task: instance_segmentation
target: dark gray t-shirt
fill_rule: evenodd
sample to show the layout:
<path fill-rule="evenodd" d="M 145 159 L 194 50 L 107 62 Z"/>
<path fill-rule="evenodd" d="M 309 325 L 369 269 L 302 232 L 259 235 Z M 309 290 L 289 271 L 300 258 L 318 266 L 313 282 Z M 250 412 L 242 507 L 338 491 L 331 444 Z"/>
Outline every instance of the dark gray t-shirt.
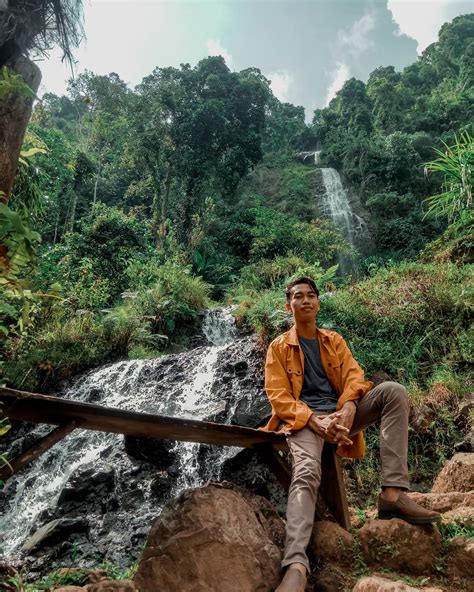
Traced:
<path fill-rule="evenodd" d="M 308 339 L 298 336 L 299 342 L 304 354 L 304 381 L 300 397 L 314 412 L 331 413 L 335 411 L 338 397 L 327 378 L 322 365 L 320 353 L 320 345 L 318 339 Z"/>

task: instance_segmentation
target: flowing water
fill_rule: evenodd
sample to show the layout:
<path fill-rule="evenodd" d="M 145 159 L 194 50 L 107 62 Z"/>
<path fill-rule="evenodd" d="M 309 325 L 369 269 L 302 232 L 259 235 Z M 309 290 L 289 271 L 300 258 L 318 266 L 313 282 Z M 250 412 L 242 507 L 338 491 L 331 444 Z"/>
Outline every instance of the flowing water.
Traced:
<path fill-rule="evenodd" d="M 63 397 L 116 408 L 185 418 L 202 419 L 225 412 L 224 420 L 229 420 L 238 401 L 242 399 L 243 393 L 235 392 L 236 401 L 226 412 L 226 404 L 213 386 L 216 376 L 218 357 L 226 354 L 226 349 L 240 339 L 244 342 L 247 338 L 239 338 L 232 316 L 227 308 L 206 311 L 202 329 L 209 345 L 191 351 L 152 360 L 123 361 L 102 367 L 76 379 L 65 390 Z M 0 518 L 0 549 L 6 556 L 16 553 L 32 533 L 45 521 L 44 516 L 55 507 L 62 492 L 73 474 L 82 468 L 108 466 L 119 450 L 129 474 L 134 465 L 123 452 L 123 437 L 117 434 L 76 430 L 37 460 L 27 469 L 8 481 L 7 489 L 14 494 L 6 496 L 7 501 Z M 173 491 L 173 496 L 185 488 L 200 485 L 210 476 L 217 477 L 219 466 L 213 465 L 206 475 L 198 470 L 199 444 L 177 442 L 173 449 L 179 468 Z M 156 502 L 151 499 L 145 483 L 136 478 L 138 493 L 141 497 L 140 516 L 148 525 L 157 512 Z M 233 455 L 238 448 L 221 448 L 217 465 Z M 50 425 L 34 429 L 38 437 L 51 430 Z M 129 519 L 124 513 L 123 520 Z"/>
<path fill-rule="evenodd" d="M 344 190 L 339 173 L 334 168 L 320 168 L 325 189 L 325 194 L 322 200 L 322 210 L 330 217 L 333 222 L 341 231 L 345 239 L 354 247 L 356 237 L 364 232 L 366 226 L 364 220 L 353 211 L 346 191 Z"/>

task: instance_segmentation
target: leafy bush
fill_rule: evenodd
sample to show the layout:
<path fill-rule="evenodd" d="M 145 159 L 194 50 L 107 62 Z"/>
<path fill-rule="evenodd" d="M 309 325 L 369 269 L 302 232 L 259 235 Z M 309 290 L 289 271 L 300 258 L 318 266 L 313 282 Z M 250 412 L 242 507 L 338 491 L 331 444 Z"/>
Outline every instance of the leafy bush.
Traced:
<path fill-rule="evenodd" d="M 208 299 L 210 288 L 201 278 L 193 276 L 190 269 L 171 262 L 164 265 L 157 269 L 156 283 L 150 288 L 139 294 L 134 305 L 141 315 L 150 318 L 153 332 L 158 333 L 164 333 L 174 338 L 183 337 L 189 328 L 189 324 L 196 319 L 197 311 L 207 307 L 209 303 Z"/>
<path fill-rule="evenodd" d="M 199 278 L 192 276 L 190 270 L 174 263 L 168 263 L 154 270 L 155 281 L 152 287 L 140 291 L 111 309 L 100 313 L 82 309 L 71 310 L 70 299 L 53 304 L 45 303 L 37 315 L 35 327 L 28 337 L 19 337 L 9 343 L 5 364 L 5 379 L 9 384 L 19 387 L 33 389 L 44 389 L 89 367 L 128 356 L 136 357 L 140 351 L 144 356 L 157 355 L 172 343 L 182 343 L 190 333 L 189 328 L 196 319 L 198 311 L 208 306 L 209 286 Z M 97 299 L 100 292 L 95 285 L 89 292 Z"/>
<path fill-rule="evenodd" d="M 290 316 L 284 308 L 285 299 L 284 288 L 291 278 L 300 275 L 311 275 L 321 289 L 333 280 L 338 266 L 333 266 L 326 270 L 322 269 L 319 263 L 310 264 L 298 257 L 291 255 L 287 257 L 278 257 L 274 260 L 265 260 L 257 264 L 250 265 L 242 269 L 240 282 L 228 294 L 228 299 L 239 306 L 234 312 L 235 316 L 242 322 L 248 325 L 265 340 L 269 340 L 284 329 L 290 320 Z"/>
<path fill-rule="evenodd" d="M 255 222 L 251 230 L 252 240 L 250 251 L 250 262 L 257 262 L 263 259 L 272 259 L 278 256 L 285 256 L 290 252 L 303 258 L 307 261 L 312 263 L 317 261 L 327 265 L 334 261 L 338 254 L 350 253 L 351 249 L 344 241 L 340 232 L 332 223 L 326 220 L 315 220 L 310 223 L 300 221 L 294 217 L 269 208 L 260 207 L 253 210 Z"/>
<path fill-rule="evenodd" d="M 455 366 L 463 363 L 452 354 L 456 349 L 459 335 L 467 326 L 469 311 L 469 286 L 473 271 L 468 266 L 461 268 L 451 264 L 403 263 L 388 269 L 382 269 L 371 278 L 336 293 L 324 303 L 320 317 L 320 323 L 341 332 L 348 340 L 355 355 L 369 373 L 382 369 L 396 379 L 406 382 L 426 379 L 433 367 L 445 362 Z"/>

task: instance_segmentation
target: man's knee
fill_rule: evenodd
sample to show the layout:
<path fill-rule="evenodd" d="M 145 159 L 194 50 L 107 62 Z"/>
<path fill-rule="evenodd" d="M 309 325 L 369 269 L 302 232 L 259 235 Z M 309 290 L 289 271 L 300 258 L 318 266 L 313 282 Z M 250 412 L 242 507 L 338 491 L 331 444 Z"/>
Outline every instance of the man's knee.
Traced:
<path fill-rule="evenodd" d="M 321 463 L 314 459 L 305 459 L 305 461 L 297 464 L 293 467 L 292 485 L 303 486 L 311 488 L 318 487 L 321 479 Z"/>
<path fill-rule="evenodd" d="M 402 406 L 408 409 L 409 403 L 408 394 L 406 388 L 402 385 L 396 382 L 392 381 L 387 381 L 380 385 L 383 391 L 384 402 L 388 404 L 394 404 Z"/>

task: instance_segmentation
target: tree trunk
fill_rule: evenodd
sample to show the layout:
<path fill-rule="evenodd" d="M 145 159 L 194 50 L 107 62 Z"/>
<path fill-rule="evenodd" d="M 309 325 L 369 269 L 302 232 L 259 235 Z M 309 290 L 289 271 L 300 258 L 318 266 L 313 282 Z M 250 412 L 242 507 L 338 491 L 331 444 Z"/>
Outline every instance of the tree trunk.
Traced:
<path fill-rule="evenodd" d="M 94 185 L 93 200 L 93 204 L 95 204 L 96 203 L 97 195 L 98 184 L 102 166 L 102 154 L 99 155 L 98 165 L 95 182 Z"/>
<path fill-rule="evenodd" d="M 159 250 L 163 250 L 167 231 L 166 224 L 168 212 L 168 207 L 170 190 L 172 178 L 171 173 L 171 165 L 172 164 L 168 163 L 167 172 L 165 183 L 165 190 L 161 205 L 161 221 L 159 233 Z"/>
<path fill-rule="evenodd" d="M 74 228 L 76 211 L 78 196 L 76 192 L 75 191 L 73 198 L 71 202 L 71 212 L 70 217 L 69 228 L 70 232 L 74 232 Z"/>
<path fill-rule="evenodd" d="M 10 197 L 17 168 L 20 151 L 23 139 L 30 116 L 34 99 L 14 92 L 0 101 L 0 191 L 5 194 L 0 200 L 7 204 Z M 21 75 L 30 88 L 36 93 L 41 80 L 41 73 L 38 67 L 26 57 L 16 56 L 6 65 L 16 73 Z"/>

